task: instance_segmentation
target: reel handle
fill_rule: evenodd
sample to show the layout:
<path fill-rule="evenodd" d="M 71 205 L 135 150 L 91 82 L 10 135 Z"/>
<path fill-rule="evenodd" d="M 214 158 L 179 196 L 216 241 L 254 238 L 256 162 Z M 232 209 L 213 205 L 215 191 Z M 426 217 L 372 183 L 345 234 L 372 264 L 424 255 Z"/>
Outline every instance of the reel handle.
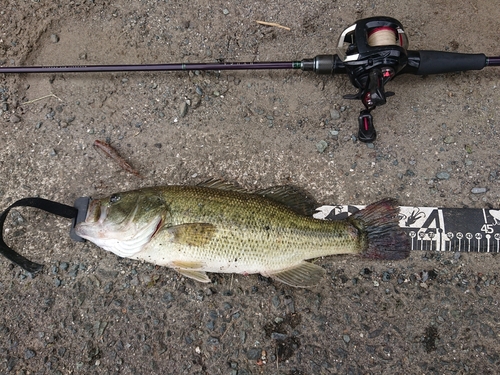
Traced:
<path fill-rule="evenodd" d="M 480 70 L 487 66 L 487 57 L 483 54 L 468 54 L 449 52 L 425 50 L 420 51 L 408 51 L 408 66 L 400 73 L 409 73 L 419 75 L 424 75 L 448 73 L 472 70 Z"/>

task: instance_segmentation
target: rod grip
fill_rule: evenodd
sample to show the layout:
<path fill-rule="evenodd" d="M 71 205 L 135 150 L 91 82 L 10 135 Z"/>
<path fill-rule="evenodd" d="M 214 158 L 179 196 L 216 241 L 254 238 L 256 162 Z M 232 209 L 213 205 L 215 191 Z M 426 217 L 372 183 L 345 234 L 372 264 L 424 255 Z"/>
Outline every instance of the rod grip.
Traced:
<path fill-rule="evenodd" d="M 420 63 L 416 72 L 417 75 L 423 75 L 447 73 L 471 70 L 481 70 L 487 65 L 487 57 L 483 54 L 467 54 L 448 52 L 423 50 L 418 52 L 420 56 Z"/>

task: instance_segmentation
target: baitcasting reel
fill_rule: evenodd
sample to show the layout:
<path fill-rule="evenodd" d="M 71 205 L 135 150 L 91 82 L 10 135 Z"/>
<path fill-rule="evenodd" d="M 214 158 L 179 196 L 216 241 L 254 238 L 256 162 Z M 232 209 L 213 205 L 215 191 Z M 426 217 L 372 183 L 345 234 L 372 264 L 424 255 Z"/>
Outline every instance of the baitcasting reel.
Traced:
<path fill-rule="evenodd" d="M 406 66 L 408 59 L 407 52 L 408 40 L 402 26 L 397 20 L 385 17 L 377 17 L 358 21 L 341 34 L 338 44 L 338 55 L 342 61 L 352 84 L 359 89 L 358 93 L 343 96 L 347 99 L 357 99 L 361 100 L 366 109 L 360 112 L 358 139 L 364 142 L 371 142 L 375 140 L 376 134 L 371 113 L 376 106 L 385 104 L 388 96 L 394 95 L 394 93 L 385 91 L 385 84 L 390 80 Z"/>
<path fill-rule="evenodd" d="M 378 106 L 385 104 L 388 97 L 395 93 L 385 91 L 385 84 L 399 74 L 406 73 L 420 75 L 436 74 L 470 70 L 480 70 L 487 66 L 500 66 L 500 56 L 487 57 L 483 54 L 467 54 L 437 51 L 408 51 L 408 40 L 401 23 L 394 18 L 386 17 L 372 17 L 359 20 L 342 32 L 337 46 L 338 54 L 332 55 L 319 55 L 312 59 L 304 59 L 300 61 L 193 63 L 141 65 L 109 65 L 63 66 L 0 67 L 0 73 L 44 73 L 67 72 L 104 72 L 143 71 L 216 70 L 288 69 L 298 69 L 315 72 L 319 74 L 347 74 L 351 82 L 358 90 L 357 94 L 345 95 L 344 98 L 361 100 L 365 108 L 360 113 L 358 139 L 364 142 L 372 142 L 377 138 L 371 111 Z"/>
<path fill-rule="evenodd" d="M 344 30 L 340 36 L 337 47 L 338 55 L 320 55 L 311 60 L 302 60 L 302 69 L 314 71 L 320 74 L 335 74 L 344 73 L 348 75 L 351 82 L 359 91 L 355 94 L 344 95 L 345 99 L 360 99 L 365 108 L 360 113 L 358 120 L 359 125 L 358 139 L 363 142 L 373 142 L 376 138 L 376 133 L 371 112 L 375 108 L 386 103 L 387 98 L 395 93 L 385 91 L 385 84 L 398 74 L 407 73 L 419 75 L 434 74 L 467 70 L 479 70 L 486 66 L 500 66 L 500 57 L 487 58 L 484 54 L 465 54 L 436 51 L 408 51 L 408 40 L 401 23 L 394 18 L 386 17 L 372 17 L 360 20 Z"/>

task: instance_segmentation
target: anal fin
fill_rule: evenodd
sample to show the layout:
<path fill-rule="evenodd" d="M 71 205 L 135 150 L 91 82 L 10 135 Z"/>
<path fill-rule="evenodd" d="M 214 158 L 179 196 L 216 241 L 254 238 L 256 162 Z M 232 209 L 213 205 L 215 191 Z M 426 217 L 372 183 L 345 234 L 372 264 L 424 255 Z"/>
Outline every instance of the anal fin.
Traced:
<path fill-rule="evenodd" d="M 176 269 L 177 272 L 184 276 L 195 280 L 199 282 L 206 283 L 212 282 L 204 271 L 198 271 L 187 269 Z"/>
<path fill-rule="evenodd" d="M 323 277 L 326 271 L 321 267 L 312 263 L 307 262 L 303 261 L 297 265 L 287 269 L 267 274 L 272 278 L 289 285 L 295 287 L 311 287 L 318 284 Z"/>
<path fill-rule="evenodd" d="M 207 283 L 212 281 L 208 277 L 204 271 L 198 270 L 204 265 L 200 262 L 195 261 L 191 262 L 187 261 L 175 261 L 170 264 L 171 268 L 172 267 L 183 276 L 193 279 L 199 282 Z"/>

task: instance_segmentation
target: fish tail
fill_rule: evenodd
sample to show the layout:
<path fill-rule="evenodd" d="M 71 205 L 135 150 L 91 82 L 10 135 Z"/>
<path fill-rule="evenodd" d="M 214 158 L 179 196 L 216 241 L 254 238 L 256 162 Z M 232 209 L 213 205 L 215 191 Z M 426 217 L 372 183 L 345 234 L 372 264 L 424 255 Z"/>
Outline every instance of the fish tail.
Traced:
<path fill-rule="evenodd" d="M 363 257 L 374 259 L 397 260 L 408 257 L 410 250 L 410 244 L 408 235 L 399 227 L 399 220 L 398 216 L 399 212 L 398 202 L 395 199 L 387 198 L 372 204 L 350 216 L 347 220 L 358 229 L 360 235 L 359 239 L 362 250 L 361 253 Z"/>

